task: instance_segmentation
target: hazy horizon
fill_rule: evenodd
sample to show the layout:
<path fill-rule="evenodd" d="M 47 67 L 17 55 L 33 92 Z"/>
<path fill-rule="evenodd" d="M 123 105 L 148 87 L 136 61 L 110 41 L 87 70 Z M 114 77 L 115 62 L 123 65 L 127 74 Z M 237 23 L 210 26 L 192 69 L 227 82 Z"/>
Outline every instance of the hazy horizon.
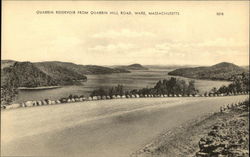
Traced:
<path fill-rule="evenodd" d="M 10 58 L 14 60 L 21 61 L 41 62 L 42 61 L 56 61 L 71 62 L 84 65 L 126 65 L 137 63 L 144 65 L 198 65 L 207 66 L 216 64 L 222 62 L 229 62 L 240 66 L 249 65 L 249 2 L 244 1 L 236 2 L 222 2 L 208 1 L 200 2 L 196 1 L 184 2 L 160 1 L 136 2 L 130 3 L 125 1 L 113 2 L 97 1 L 99 2 L 80 1 L 74 2 L 68 1 L 60 2 L 60 5 L 54 1 L 50 2 L 32 1 L 28 3 L 15 1 L 3 1 L 2 54 L 2 60 Z M 168 11 L 179 12 L 180 15 L 157 15 L 153 16 L 133 15 L 78 15 L 36 14 L 37 10 L 43 11 L 50 10 L 75 10 L 88 11 L 93 10 L 116 11 Z M 216 15 L 217 12 L 224 12 L 223 16 Z"/>
<path fill-rule="evenodd" d="M 215 64 L 209 65 L 203 65 L 199 64 L 201 65 L 195 64 L 143 64 L 136 62 L 137 63 L 123 64 L 112 64 L 108 65 L 104 64 L 80 64 L 72 62 L 64 61 L 57 60 L 45 61 L 34 61 L 36 62 L 26 60 L 22 61 L 10 59 L 1 59 L 1 61 L 5 60 L 5 61 L 9 60 L 10 61 L 25 62 L 37 63 L 42 62 L 59 62 L 72 63 L 80 65 L 90 65 L 105 66 L 123 66 L 135 64 L 141 64 L 143 66 L 194 66 L 192 67 L 197 66 L 210 66 L 215 65 Z M 249 64 L 247 65 L 239 65 L 231 62 L 223 61 L 222 62 L 216 63 L 217 64 L 224 62 L 230 63 L 240 66 L 249 66 Z"/>

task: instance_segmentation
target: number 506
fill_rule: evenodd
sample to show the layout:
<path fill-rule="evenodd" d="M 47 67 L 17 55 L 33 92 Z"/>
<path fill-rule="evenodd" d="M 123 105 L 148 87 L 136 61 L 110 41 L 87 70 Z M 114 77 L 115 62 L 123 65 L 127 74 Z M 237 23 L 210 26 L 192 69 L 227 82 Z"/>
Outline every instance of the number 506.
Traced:
<path fill-rule="evenodd" d="M 216 15 L 219 16 L 223 16 L 225 14 L 222 12 L 217 12 Z"/>

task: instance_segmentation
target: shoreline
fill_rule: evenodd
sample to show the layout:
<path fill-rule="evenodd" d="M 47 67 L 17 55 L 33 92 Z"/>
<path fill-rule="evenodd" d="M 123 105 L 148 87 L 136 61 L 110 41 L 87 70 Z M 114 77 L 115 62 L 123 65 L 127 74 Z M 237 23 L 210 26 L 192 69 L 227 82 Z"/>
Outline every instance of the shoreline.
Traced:
<path fill-rule="evenodd" d="M 18 87 L 18 90 L 41 90 L 52 89 L 61 88 L 61 86 L 42 86 L 40 87 Z"/>
<path fill-rule="evenodd" d="M 226 80 L 220 79 L 222 80 L 218 79 L 213 79 L 215 80 L 211 79 L 207 79 L 203 78 L 205 79 L 199 78 L 195 78 L 183 76 L 178 75 L 174 75 L 168 74 L 169 76 L 176 77 L 180 77 L 188 79 L 191 79 L 196 81 L 196 80 L 200 81 L 198 80 L 205 81 L 210 81 L 221 82 L 219 81 L 223 82 L 227 82 L 232 83 L 232 80 Z"/>

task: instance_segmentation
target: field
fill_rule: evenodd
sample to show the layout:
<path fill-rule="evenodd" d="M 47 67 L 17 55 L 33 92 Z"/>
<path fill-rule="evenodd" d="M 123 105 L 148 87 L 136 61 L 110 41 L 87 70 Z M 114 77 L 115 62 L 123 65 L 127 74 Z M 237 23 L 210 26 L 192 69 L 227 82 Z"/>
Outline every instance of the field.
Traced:
<path fill-rule="evenodd" d="M 119 157 L 128 156 L 148 143 L 157 136 L 164 130 L 168 130 L 179 126 L 191 120 L 212 112 L 219 111 L 220 106 L 237 102 L 249 97 L 241 95 L 239 96 L 215 97 L 165 98 L 150 98 L 128 99 L 122 99 L 76 103 L 16 109 L 1 112 L 1 149 L 2 155 L 11 156 L 17 155 L 21 156 L 47 156 L 51 155 L 62 156 L 96 156 Z"/>
<path fill-rule="evenodd" d="M 26 90 L 20 90 L 17 98 L 16 102 L 22 102 L 30 100 L 39 100 L 48 98 L 53 100 L 69 96 L 70 94 L 83 95 L 87 96 L 95 89 L 102 87 L 106 88 L 114 86 L 118 84 L 124 85 L 127 90 L 144 88 L 145 87 L 153 87 L 156 83 L 156 82 L 160 80 L 169 78 L 174 77 L 166 74 L 173 69 L 149 69 L 151 70 L 139 71 L 133 71 L 130 73 L 123 73 L 99 75 L 87 75 L 88 79 L 87 82 L 82 82 L 82 85 L 68 86 L 64 86 L 60 88 L 45 90 L 34 90 L 30 91 Z M 231 82 L 221 81 L 197 80 L 195 84 L 202 94 L 203 93 L 210 90 L 214 87 L 218 87 L 229 84 Z M 191 80 L 186 78 L 176 77 L 185 80 Z"/>

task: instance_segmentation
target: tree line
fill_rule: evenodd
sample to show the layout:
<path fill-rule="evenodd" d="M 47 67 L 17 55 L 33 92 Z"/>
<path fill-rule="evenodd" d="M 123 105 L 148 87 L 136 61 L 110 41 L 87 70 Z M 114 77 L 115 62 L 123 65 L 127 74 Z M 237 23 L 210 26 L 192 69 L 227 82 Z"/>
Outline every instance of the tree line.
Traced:
<path fill-rule="evenodd" d="M 193 95 L 198 93 L 199 92 L 195 87 L 195 82 L 196 81 L 192 80 L 187 83 L 186 81 L 177 79 L 173 77 L 169 78 L 171 79 L 166 79 L 158 81 L 153 88 L 146 88 L 129 90 L 125 90 L 124 86 L 120 84 L 114 87 L 108 88 L 104 88 L 102 87 L 91 92 L 90 96 L 104 96 L 123 95 L 136 95 L 134 94 L 143 95 L 155 95 L 164 94 L 171 95 L 169 94 L 176 95 L 180 94 L 183 95 Z"/>
<path fill-rule="evenodd" d="M 233 81 L 232 83 L 231 83 L 227 86 L 224 85 L 222 86 L 218 89 L 214 87 L 210 92 L 211 93 L 221 94 L 222 93 L 227 93 L 225 94 L 240 92 L 245 92 L 249 91 L 249 75 L 246 73 L 242 73 L 242 74 L 234 76 Z"/>

